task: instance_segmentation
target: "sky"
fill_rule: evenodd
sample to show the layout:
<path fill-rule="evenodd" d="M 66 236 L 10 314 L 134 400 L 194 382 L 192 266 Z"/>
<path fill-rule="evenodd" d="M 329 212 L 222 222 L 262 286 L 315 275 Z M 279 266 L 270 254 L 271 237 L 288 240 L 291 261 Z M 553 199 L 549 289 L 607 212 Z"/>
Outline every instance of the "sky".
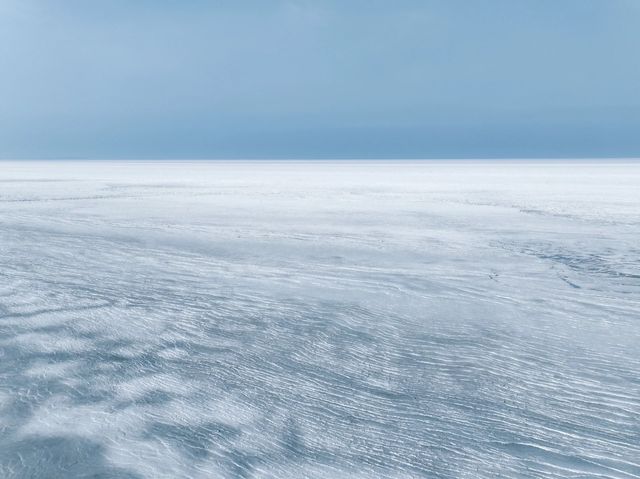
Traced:
<path fill-rule="evenodd" d="M 640 0 L 74 0 L 0 0 L 0 158 L 473 158 L 640 157 Z"/>

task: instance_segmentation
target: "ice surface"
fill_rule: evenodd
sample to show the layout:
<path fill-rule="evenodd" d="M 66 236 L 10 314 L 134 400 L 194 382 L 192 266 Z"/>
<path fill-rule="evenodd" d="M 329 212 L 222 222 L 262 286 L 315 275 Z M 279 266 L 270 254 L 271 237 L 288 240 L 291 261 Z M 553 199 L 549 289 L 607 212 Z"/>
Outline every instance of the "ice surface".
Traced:
<path fill-rule="evenodd" d="M 109 162 L 0 162 L 0 478 L 122 477 L 127 478 L 354 478 L 640 477 L 640 163 L 376 162 L 331 163 Z"/>

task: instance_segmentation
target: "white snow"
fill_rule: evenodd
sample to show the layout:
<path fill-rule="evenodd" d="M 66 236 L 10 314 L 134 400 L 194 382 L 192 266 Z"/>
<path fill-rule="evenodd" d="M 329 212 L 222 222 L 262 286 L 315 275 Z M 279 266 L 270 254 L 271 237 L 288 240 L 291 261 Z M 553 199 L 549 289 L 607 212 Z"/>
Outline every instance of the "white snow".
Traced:
<path fill-rule="evenodd" d="M 251 162 L 135 161 L 0 162 L 0 478 L 121 477 L 125 478 L 304 477 L 492 478 L 497 477 L 640 477 L 640 162 L 602 161 Z"/>

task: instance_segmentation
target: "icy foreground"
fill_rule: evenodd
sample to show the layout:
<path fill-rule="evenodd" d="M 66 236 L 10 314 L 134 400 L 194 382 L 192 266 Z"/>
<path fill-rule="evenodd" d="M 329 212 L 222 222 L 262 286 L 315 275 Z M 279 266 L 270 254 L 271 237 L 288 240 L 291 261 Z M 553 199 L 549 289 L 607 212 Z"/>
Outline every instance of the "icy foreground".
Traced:
<path fill-rule="evenodd" d="M 356 478 L 640 477 L 640 163 L 334 163 L 0 162 L 0 478 Z"/>

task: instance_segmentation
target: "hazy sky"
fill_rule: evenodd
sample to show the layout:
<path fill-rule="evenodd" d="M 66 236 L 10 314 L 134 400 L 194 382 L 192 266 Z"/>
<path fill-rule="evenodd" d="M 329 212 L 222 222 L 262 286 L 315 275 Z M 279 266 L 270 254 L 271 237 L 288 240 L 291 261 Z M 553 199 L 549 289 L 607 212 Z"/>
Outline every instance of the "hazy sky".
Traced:
<path fill-rule="evenodd" d="M 410 157 L 493 157 L 640 156 L 640 0 L 209 0 L 0 0 L 0 158 L 87 157 L 103 158 Z"/>

